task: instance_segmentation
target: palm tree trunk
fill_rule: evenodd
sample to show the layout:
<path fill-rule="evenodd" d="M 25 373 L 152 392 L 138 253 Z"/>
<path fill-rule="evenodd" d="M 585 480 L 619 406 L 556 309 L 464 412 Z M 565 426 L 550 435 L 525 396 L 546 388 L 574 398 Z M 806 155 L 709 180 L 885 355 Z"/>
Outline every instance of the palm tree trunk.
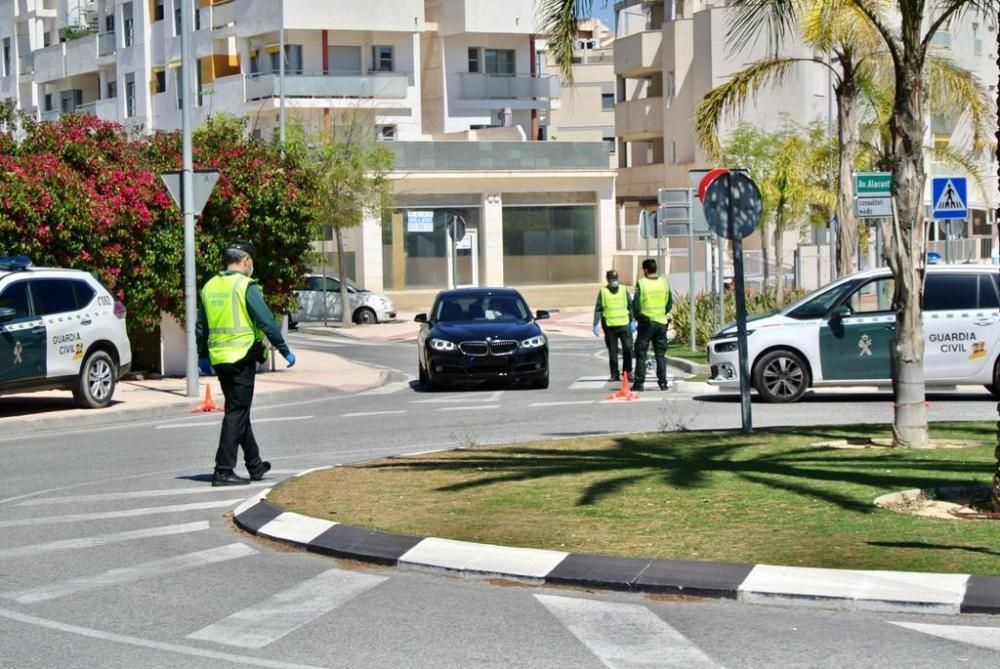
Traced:
<path fill-rule="evenodd" d="M 928 443 L 928 424 L 925 404 L 924 341 L 921 317 L 921 307 L 924 284 L 926 237 L 923 218 L 923 192 L 924 184 L 923 155 L 924 115 L 922 101 L 921 64 L 914 54 L 906 52 L 902 76 L 897 76 L 894 109 L 890 123 L 897 216 L 894 221 L 888 260 L 895 278 L 896 338 L 893 354 L 893 381 L 895 400 L 893 433 L 895 446 L 925 447 Z"/>
<path fill-rule="evenodd" d="M 763 274 L 761 288 L 761 293 L 765 295 L 768 291 L 769 267 L 769 261 L 770 257 L 769 250 L 769 225 L 764 217 L 761 222 L 760 230 L 762 250 L 762 270 Z"/>
<path fill-rule="evenodd" d="M 837 238 L 837 269 L 840 277 L 855 271 L 855 258 L 858 241 L 858 222 L 854 215 L 853 203 L 855 195 L 853 172 L 857 161 L 858 149 L 857 89 L 853 71 L 845 65 L 842 79 L 835 92 L 838 103 L 839 174 L 837 215 L 839 226 Z"/>
<path fill-rule="evenodd" d="M 779 211 L 776 216 L 774 236 L 776 276 L 775 293 L 775 303 L 776 309 L 782 308 L 784 298 L 783 237 L 785 225 L 783 214 L 780 213 L 780 204 Z"/>
<path fill-rule="evenodd" d="M 349 300 L 349 295 L 344 253 L 343 232 L 340 227 L 335 226 L 334 230 L 337 246 L 338 270 L 340 293 L 341 311 L 341 325 L 345 328 L 350 328 L 354 324 L 352 319 L 353 313 L 352 306 Z"/>

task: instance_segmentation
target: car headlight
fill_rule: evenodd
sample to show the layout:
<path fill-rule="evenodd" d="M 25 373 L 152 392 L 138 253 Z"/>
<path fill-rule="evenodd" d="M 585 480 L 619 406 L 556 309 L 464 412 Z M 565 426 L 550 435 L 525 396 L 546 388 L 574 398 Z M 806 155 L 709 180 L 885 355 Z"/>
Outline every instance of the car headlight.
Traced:
<path fill-rule="evenodd" d="M 447 340 L 431 338 L 429 342 L 431 348 L 438 351 L 452 351 L 456 349 L 455 343 Z"/>
<path fill-rule="evenodd" d="M 733 341 L 731 342 L 727 342 L 714 345 L 714 351 L 717 353 L 721 353 L 732 352 L 738 350 L 738 342 Z"/>
<path fill-rule="evenodd" d="M 543 347 L 546 343 L 546 338 L 544 335 L 541 335 L 520 341 L 520 347 L 528 349 Z"/>

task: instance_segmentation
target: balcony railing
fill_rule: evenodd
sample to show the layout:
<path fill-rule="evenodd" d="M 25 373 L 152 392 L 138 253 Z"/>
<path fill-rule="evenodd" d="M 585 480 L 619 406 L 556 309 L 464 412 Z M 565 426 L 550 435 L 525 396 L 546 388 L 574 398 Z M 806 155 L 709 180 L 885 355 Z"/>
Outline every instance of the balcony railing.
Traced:
<path fill-rule="evenodd" d="M 365 75 L 347 74 L 285 74 L 284 93 L 285 97 L 314 98 L 382 98 L 401 99 L 406 97 L 409 78 L 408 73 L 392 72 Z M 275 73 L 248 76 L 246 82 L 246 100 L 257 100 L 280 96 L 280 87 L 279 76 Z"/>
<path fill-rule="evenodd" d="M 212 4 L 205 7 L 199 8 L 199 25 L 201 29 L 212 30 L 224 27 L 236 21 L 237 15 L 237 2 L 234 0 L 228 0 L 224 2 Z"/>
<path fill-rule="evenodd" d="M 58 120 L 60 117 L 62 112 L 59 110 L 51 110 L 47 111 L 43 111 L 41 114 L 41 121 L 46 122 L 50 122 Z"/>
<path fill-rule="evenodd" d="M 97 115 L 96 106 L 97 108 L 97 101 L 93 101 L 88 103 L 84 103 L 76 106 L 73 111 L 74 113 L 83 114 Z"/>
<path fill-rule="evenodd" d="M 531 99 L 536 98 L 549 99 L 558 98 L 560 94 L 560 81 L 554 76 L 512 75 L 473 73 L 461 73 L 460 95 L 461 99 Z"/>
<path fill-rule="evenodd" d="M 114 53 L 116 49 L 116 33 L 112 31 L 98 34 L 98 56 L 105 56 Z"/>

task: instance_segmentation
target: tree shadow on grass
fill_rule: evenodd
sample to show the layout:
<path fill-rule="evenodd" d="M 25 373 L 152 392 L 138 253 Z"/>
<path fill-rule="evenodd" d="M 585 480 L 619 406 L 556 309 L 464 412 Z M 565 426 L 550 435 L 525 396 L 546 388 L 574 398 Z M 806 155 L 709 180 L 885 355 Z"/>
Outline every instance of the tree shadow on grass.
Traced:
<path fill-rule="evenodd" d="M 893 491 L 905 488 L 934 488 L 967 483 L 989 471 L 983 463 L 926 459 L 927 451 L 898 450 L 870 451 L 847 451 L 797 445 L 785 450 L 762 453 L 746 452 L 766 445 L 760 435 L 772 438 L 785 434 L 802 436 L 802 431 L 792 428 L 762 432 L 754 437 L 726 437 L 688 432 L 643 439 L 626 436 L 612 439 L 612 446 L 577 449 L 522 447 L 466 450 L 458 457 L 403 459 L 360 466 L 367 468 L 466 473 L 474 478 L 436 488 L 441 492 L 458 492 L 517 482 L 569 476 L 607 475 L 583 489 L 576 506 L 592 506 L 644 480 L 653 480 L 680 489 L 708 488 L 719 475 L 731 475 L 747 484 L 768 487 L 833 504 L 845 510 L 860 513 L 871 513 L 876 510 L 870 500 L 831 490 L 829 484 L 849 483 L 879 491 Z M 833 441 L 863 432 L 864 428 L 811 429 L 806 435 Z M 712 444 L 711 438 L 723 440 Z"/>
<path fill-rule="evenodd" d="M 897 542 L 879 541 L 870 541 L 866 544 L 873 546 L 889 548 L 919 549 L 923 550 L 927 549 L 940 550 L 963 551 L 987 555 L 1000 556 L 1000 552 L 991 549 L 983 546 L 969 546 L 938 544 L 922 542 L 917 542 L 901 541 Z"/>

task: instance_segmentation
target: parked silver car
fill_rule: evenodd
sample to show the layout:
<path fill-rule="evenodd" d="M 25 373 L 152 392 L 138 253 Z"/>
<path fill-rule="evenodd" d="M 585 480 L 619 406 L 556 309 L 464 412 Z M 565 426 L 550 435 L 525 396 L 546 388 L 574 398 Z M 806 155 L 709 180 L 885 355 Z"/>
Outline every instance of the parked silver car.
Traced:
<path fill-rule="evenodd" d="M 337 321 L 341 319 L 341 307 L 340 284 L 339 277 L 309 274 L 304 277 L 302 288 L 295 291 L 301 308 L 290 315 L 290 327 L 299 322 L 323 320 L 327 319 Z M 347 284 L 353 322 L 361 324 L 371 324 L 393 320 L 396 316 L 396 309 L 391 299 L 383 294 L 373 292 L 359 286 L 348 278 Z"/>

